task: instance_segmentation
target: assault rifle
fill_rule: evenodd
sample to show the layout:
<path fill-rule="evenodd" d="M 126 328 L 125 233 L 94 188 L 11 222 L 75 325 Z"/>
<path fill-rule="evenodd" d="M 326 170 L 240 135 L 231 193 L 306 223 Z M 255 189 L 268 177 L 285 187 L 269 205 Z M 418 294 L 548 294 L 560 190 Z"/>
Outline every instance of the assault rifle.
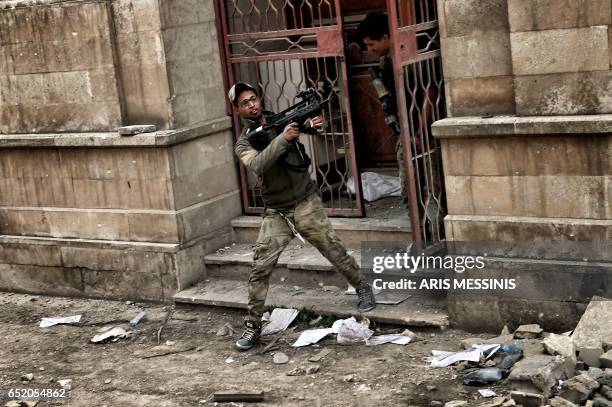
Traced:
<path fill-rule="evenodd" d="M 275 130 L 276 134 L 280 134 L 288 124 L 295 122 L 298 124 L 300 132 L 308 134 L 316 134 L 317 130 L 309 125 L 310 119 L 320 115 L 325 105 L 329 102 L 329 98 L 322 101 L 313 88 L 309 88 L 297 94 L 297 98 L 302 99 L 298 103 L 281 112 L 267 117 L 267 123 L 248 132 L 246 136 L 252 146 L 259 151 L 265 149 L 269 143 L 268 131 Z"/>

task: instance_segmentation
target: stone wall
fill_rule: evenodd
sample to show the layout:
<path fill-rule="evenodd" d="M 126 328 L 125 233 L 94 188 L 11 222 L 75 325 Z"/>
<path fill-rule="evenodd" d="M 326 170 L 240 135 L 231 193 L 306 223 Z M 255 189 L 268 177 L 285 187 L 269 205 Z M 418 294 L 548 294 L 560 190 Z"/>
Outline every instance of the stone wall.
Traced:
<path fill-rule="evenodd" d="M 612 113 L 612 103 L 609 96 L 612 89 L 610 65 L 612 41 L 610 29 L 612 14 L 610 0 L 496 0 L 492 1 L 474 0 L 438 0 L 441 39 L 449 116 L 513 114 L 526 115 L 554 115 Z"/>
<path fill-rule="evenodd" d="M 176 291 L 191 285 L 206 274 L 203 255 L 230 243 L 230 221 L 242 212 L 230 119 L 226 112 L 221 64 L 216 33 L 213 0 L 36 0 L 0 1 L 0 207 L 0 289 L 44 293 L 168 301 Z M 119 136 L 115 128 L 131 124 L 156 124 L 156 132 L 127 137 Z"/>
<path fill-rule="evenodd" d="M 79 130 L 84 131 L 98 131 L 116 127 L 122 124 L 121 108 L 112 24 L 112 16 L 107 2 L 97 1 L 79 3 L 50 4 L 46 6 L 9 8 L 10 3 L 0 3 L 0 133 L 20 133 Z"/>

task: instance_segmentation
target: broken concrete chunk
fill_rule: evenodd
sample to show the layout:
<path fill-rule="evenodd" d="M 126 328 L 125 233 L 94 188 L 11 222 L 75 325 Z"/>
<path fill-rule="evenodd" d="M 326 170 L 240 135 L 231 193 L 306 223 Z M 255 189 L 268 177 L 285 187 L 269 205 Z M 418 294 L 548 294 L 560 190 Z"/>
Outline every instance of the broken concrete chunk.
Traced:
<path fill-rule="evenodd" d="M 510 335 L 511 333 L 507 325 L 504 325 L 504 326 L 500 334 L 500 336 Z"/>
<path fill-rule="evenodd" d="M 601 365 L 608 368 L 612 368 L 612 350 L 608 350 L 607 352 L 600 356 L 599 360 L 600 360 Z"/>
<path fill-rule="evenodd" d="M 559 379 L 565 376 L 566 362 L 564 358 L 560 356 L 540 355 L 535 355 L 526 358 L 516 363 L 513 368 L 508 378 L 514 389 L 529 392 L 541 392 L 547 397 L 550 393 L 551 387 L 556 384 Z"/>
<path fill-rule="evenodd" d="M 582 373 L 565 381 L 562 386 L 559 396 L 576 404 L 580 404 L 587 400 L 592 393 L 599 387 L 599 383 L 587 373 L 583 372 Z"/>
<path fill-rule="evenodd" d="M 593 297 L 572 335 L 572 338 L 577 350 L 579 350 L 585 345 L 591 344 L 596 339 L 600 344 L 603 342 L 608 343 L 612 337 L 612 324 L 608 323 L 612 320 L 612 301 L 601 297 Z"/>
<path fill-rule="evenodd" d="M 607 367 L 604 371 L 603 376 L 598 379 L 596 379 L 600 384 L 610 386 L 612 387 L 612 369 L 608 368 Z"/>
<path fill-rule="evenodd" d="M 575 352 L 575 348 L 572 340 L 570 337 L 563 335 L 550 334 L 548 337 L 543 340 L 543 344 L 546 350 L 549 355 L 559 355 L 568 358 L 576 359 Z"/>
<path fill-rule="evenodd" d="M 592 407 L 612 407 L 612 401 L 605 398 L 601 396 L 595 396 L 595 397 L 592 401 Z"/>
<path fill-rule="evenodd" d="M 463 401 L 455 400 L 454 401 L 450 401 L 444 404 L 444 407 L 457 407 L 468 406 L 468 402 L 467 401 Z"/>
<path fill-rule="evenodd" d="M 537 324 L 530 324 L 528 325 L 522 325 L 517 328 L 514 333 L 514 337 L 518 339 L 535 339 L 540 337 L 543 333 L 543 329 Z"/>
<path fill-rule="evenodd" d="M 593 341 L 588 343 L 583 343 L 579 346 L 576 347 L 578 353 L 578 357 L 590 367 L 597 367 L 601 366 L 600 357 L 604 354 L 602 346 L 600 341 Z"/>
<path fill-rule="evenodd" d="M 155 125 L 132 125 L 130 126 L 124 126 L 117 129 L 119 134 L 125 136 L 134 135 L 142 133 L 146 133 L 155 132 L 157 129 Z"/>
<path fill-rule="evenodd" d="M 33 380 L 34 379 L 34 375 L 31 373 L 27 373 L 29 374 L 25 374 L 20 377 L 21 381 L 28 381 L 28 382 Z"/>
<path fill-rule="evenodd" d="M 557 396 L 550 400 L 549 401 L 549 405 L 552 407 L 578 407 L 576 404 Z"/>
<path fill-rule="evenodd" d="M 308 359 L 311 362 L 318 362 L 331 353 L 331 350 L 326 348 L 327 349 L 324 349 L 312 356 Z"/>
<path fill-rule="evenodd" d="M 523 349 L 523 353 L 525 357 L 529 357 L 529 356 L 545 354 L 546 352 L 545 348 L 541 340 L 537 339 L 522 339 Z"/>
<path fill-rule="evenodd" d="M 612 400 L 612 387 L 607 385 L 602 385 L 598 392 L 602 395 L 609 400 Z"/>
<path fill-rule="evenodd" d="M 540 394 L 517 391 L 511 391 L 510 396 L 516 403 L 525 407 L 536 407 L 543 406 L 546 400 L 545 397 Z"/>

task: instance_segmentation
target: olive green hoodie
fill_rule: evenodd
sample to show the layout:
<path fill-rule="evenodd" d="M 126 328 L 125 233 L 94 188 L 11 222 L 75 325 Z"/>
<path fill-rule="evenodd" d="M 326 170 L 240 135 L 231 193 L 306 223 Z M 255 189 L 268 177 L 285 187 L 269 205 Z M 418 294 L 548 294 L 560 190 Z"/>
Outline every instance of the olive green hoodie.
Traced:
<path fill-rule="evenodd" d="M 252 147 L 246 136 L 247 132 L 259 126 L 258 122 L 243 118 L 243 130 L 235 146 L 235 153 L 246 167 L 260 177 L 261 183 L 261 190 L 265 207 L 275 209 L 287 209 L 293 207 L 316 190 L 315 186 L 311 179 L 308 171 L 300 172 L 289 169 L 278 160 L 286 153 L 285 161 L 295 165 L 301 165 L 303 161 L 296 142 L 287 142 L 281 134 L 277 134 L 273 131 L 268 132 L 269 144 L 264 150 L 259 151 Z M 264 112 L 263 114 L 267 116 L 272 113 Z"/>

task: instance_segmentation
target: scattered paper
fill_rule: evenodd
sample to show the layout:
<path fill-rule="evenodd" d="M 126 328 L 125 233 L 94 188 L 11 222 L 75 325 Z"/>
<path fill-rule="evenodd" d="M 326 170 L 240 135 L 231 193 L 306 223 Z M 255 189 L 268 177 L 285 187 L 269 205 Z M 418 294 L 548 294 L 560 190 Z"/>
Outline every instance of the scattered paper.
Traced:
<path fill-rule="evenodd" d="M 318 342 L 325 337 L 331 333 L 332 333 L 332 329 L 328 328 L 323 328 L 321 329 L 317 329 L 309 330 L 302 332 L 300 336 L 292 346 L 295 347 L 301 347 L 310 345 Z"/>
<path fill-rule="evenodd" d="M 412 339 L 409 337 L 398 334 L 388 334 L 386 335 L 372 336 L 366 340 L 366 345 L 369 346 L 381 345 L 382 344 L 389 343 L 401 345 L 407 345 Z"/>
<path fill-rule="evenodd" d="M 343 320 L 335 321 L 332 327 L 332 332 L 336 326 L 337 332 L 337 343 L 342 344 L 352 344 L 364 342 L 373 335 L 373 331 L 369 329 L 367 325 L 357 322 L 353 316 L 351 318 Z"/>
<path fill-rule="evenodd" d="M 461 352 L 450 352 L 433 350 L 432 354 L 434 357 L 431 363 L 430 367 L 446 367 L 460 361 L 464 361 L 479 362 L 482 356 L 486 359 L 491 358 L 500 347 L 499 343 L 490 345 L 476 345 Z"/>
<path fill-rule="evenodd" d="M 295 309 L 289 309 L 276 308 L 272 312 L 269 318 L 269 323 L 263 327 L 261 335 L 271 335 L 285 330 L 293 321 L 298 315 L 299 311 Z"/>
<path fill-rule="evenodd" d="M 481 395 L 483 397 L 487 398 L 496 396 L 496 392 L 491 389 L 487 388 L 485 389 L 479 389 L 478 391 Z"/>
<path fill-rule="evenodd" d="M 40 328 L 44 328 L 52 326 L 59 324 L 68 324 L 79 323 L 82 315 L 73 315 L 75 316 L 61 317 L 43 317 L 40 323 Z"/>
<path fill-rule="evenodd" d="M 111 340 L 115 341 L 121 338 L 124 338 L 130 335 L 130 332 L 125 331 L 122 327 L 116 327 L 108 331 L 97 335 L 95 335 L 90 341 L 94 343 L 99 343 Z"/>

